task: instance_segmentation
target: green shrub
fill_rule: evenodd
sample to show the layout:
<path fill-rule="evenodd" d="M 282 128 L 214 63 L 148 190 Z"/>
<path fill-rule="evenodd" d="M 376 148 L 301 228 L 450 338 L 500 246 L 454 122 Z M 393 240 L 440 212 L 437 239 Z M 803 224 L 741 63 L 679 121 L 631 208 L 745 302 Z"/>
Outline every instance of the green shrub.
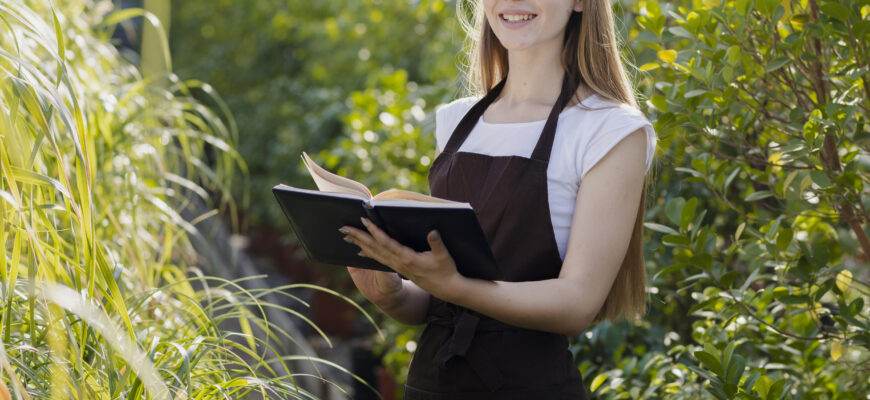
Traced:
<path fill-rule="evenodd" d="M 107 2 L 62 1 L 52 10 L 46 1 L 0 2 L 0 230 L 0 380 L 16 398 L 242 398 L 255 391 L 266 397 L 310 398 L 310 394 L 295 385 L 287 362 L 268 356 L 268 347 L 288 334 L 268 324 L 261 310 L 277 306 L 261 301 L 263 295 L 283 288 L 247 292 L 236 283 L 202 275 L 191 238 L 198 234 L 196 223 L 215 214 L 212 210 L 189 222 L 179 215 L 193 195 L 221 207 L 230 206 L 230 184 L 244 165 L 235 150 L 236 140 L 229 115 L 220 115 L 187 95 L 194 85 L 207 94 L 209 87 L 173 79 L 168 90 L 151 84 L 108 43 L 115 22 L 139 12 L 130 10 L 104 17 Z M 237 330 L 223 329 L 229 323 L 239 326 Z"/>
<path fill-rule="evenodd" d="M 269 189 L 279 182 L 306 187 L 314 186 L 302 165 L 300 155 L 304 150 L 311 154 L 337 146 L 353 129 L 344 123 L 352 109 L 352 93 L 378 86 L 382 76 L 403 72 L 411 94 L 437 82 L 441 87 L 455 76 L 456 51 L 448 45 L 459 38 L 452 10 L 453 3 L 442 0 L 423 0 L 411 2 L 400 0 L 297 0 L 285 1 L 270 0 L 253 2 L 231 1 L 173 1 L 171 45 L 179 75 L 194 77 L 210 82 L 224 95 L 242 130 L 239 151 L 250 164 L 250 182 L 237 188 L 251 196 L 251 224 L 272 225 L 284 229 L 283 218 Z"/>
<path fill-rule="evenodd" d="M 867 0 L 819 1 L 766 0 L 624 1 L 614 3 L 627 60 L 634 64 L 643 111 L 653 121 L 660 138 L 645 248 L 650 280 L 650 312 L 640 323 L 599 323 L 574 340 L 572 348 L 590 391 L 599 399 L 795 398 L 859 399 L 868 396 L 867 368 L 870 339 L 868 316 L 868 253 L 870 138 L 868 133 L 870 4 Z M 439 33 L 424 40 L 384 40 L 410 35 L 409 18 L 385 18 L 370 39 L 354 33 L 359 22 L 369 28 L 372 9 L 405 9 L 360 3 L 313 2 L 293 3 L 291 17 L 260 17 L 210 25 L 230 28 L 220 42 L 240 36 L 235 29 L 268 21 L 286 28 L 260 32 L 286 32 L 286 47 L 244 47 L 262 57 L 236 53 L 243 66 L 293 72 L 277 73 L 287 89 L 238 90 L 251 95 L 234 100 L 262 110 L 248 115 L 264 115 L 284 100 L 262 102 L 288 90 L 306 101 L 280 117 L 288 130 L 275 129 L 280 149 L 327 149 L 318 155 L 328 167 L 380 189 L 397 186 L 426 190 L 424 155 L 434 152 L 433 107 L 458 95 L 456 57 L 463 34 L 455 22 L 454 3 L 448 3 L 425 30 Z M 386 359 L 401 383 L 411 352 L 414 331 L 391 326 Z M 425 65 L 435 65 L 428 76 L 412 65 L 421 58 L 407 47 L 424 43 L 444 49 L 427 55 Z M 286 150 L 290 157 L 280 162 L 280 175 L 287 176 L 287 165 L 298 165 L 298 150 Z M 354 59 L 367 39 L 385 46 L 366 45 L 372 61 L 361 63 Z M 285 69 L 271 65 L 278 48 L 285 52 Z M 194 48 L 198 31 L 192 30 L 187 40 L 186 49 Z M 326 129 L 321 123 L 338 120 L 343 124 Z M 427 114 L 422 120 L 415 117 L 414 105 Z M 356 88 L 350 96 L 334 88 Z M 207 25 L 187 24 L 205 33 Z M 205 13 L 184 13 L 189 19 Z M 344 87 L 332 82 L 355 82 Z M 250 43 L 271 43 L 247 38 Z"/>
<path fill-rule="evenodd" d="M 870 358 L 870 321 L 864 304 L 870 292 L 867 281 L 870 192 L 865 185 L 870 167 L 866 122 L 870 112 L 867 38 L 870 28 L 868 1 L 737 1 L 667 2 L 641 1 L 631 5 L 627 17 L 634 21 L 629 40 L 639 61 L 647 110 L 663 139 L 662 147 L 673 170 L 664 170 L 657 184 L 657 202 L 647 215 L 653 236 L 646 246 L 653 286 L 652 310 L 646 322 L 628 329 L 628 335 L 606 347 L 601 325 L 589 331 L 590 343 L 580 349 L 585 359 L 605 347 L 603 365 L 584 363 L 594 377 L 590 385 L 601 398 L 697 398 L 701 381 L 706 395 L 721 399 L 864 399 L 870 392 L 866 366 Z"/>

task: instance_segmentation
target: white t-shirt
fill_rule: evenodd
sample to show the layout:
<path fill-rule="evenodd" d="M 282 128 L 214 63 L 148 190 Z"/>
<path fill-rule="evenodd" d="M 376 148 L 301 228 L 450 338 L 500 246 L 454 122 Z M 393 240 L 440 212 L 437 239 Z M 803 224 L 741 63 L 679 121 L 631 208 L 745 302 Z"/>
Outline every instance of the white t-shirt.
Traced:
<path fill-rule="evenodd" d="M 591 108 L 607 107 L 602 109 L 587 110 L 578 105 L 568 107 L 560 113 L 547 172 L 548 197 L 552 222 L 560 255 L 564 261 L 576 199 L 581 181 L 585 174 L 619 142 L 629 134 L 642 127 L 647 134 L 646 172 L 650 168 L 658 139 L 651 124 L 641 112 L 633 107 L 606 99 L 596 93 L 582 101 L 582 105 Z M 480 118 L 458 151 L 477 153 L 494 156 L 518 156 L 530 158 L 547 120 L 512 123 L 489 123 Z M 480 98 L 476 97 L 464 97 L 436 107 L 436 139 L 438 151 L 443 151 L 451 135 L 461 119 Z"/>

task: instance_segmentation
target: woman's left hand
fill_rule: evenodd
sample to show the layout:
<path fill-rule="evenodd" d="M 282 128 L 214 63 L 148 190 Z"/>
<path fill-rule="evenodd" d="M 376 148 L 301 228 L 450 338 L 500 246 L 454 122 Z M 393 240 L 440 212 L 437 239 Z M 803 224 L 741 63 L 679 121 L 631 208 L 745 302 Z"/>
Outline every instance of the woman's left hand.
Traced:
<path fill-rule="evenodd" d="M 455 293 L 455 286 L 462 277 L 458 272 L 455 263 L 440 237 L 439 233 L 433 229 L 427 236 L 431 251 L 418 252 L 401 244 L 393 239 L 368 219 L 362 217 L 362 222 L 368 232 L 349 226 L 344 226 L 340 229 L 347 234 L 345 240 L 361 247 L 361 256 L 371 258 L 389 267 L 410 280 L 430 294 L 443 300 L 447 300 L 451 293 Z"/>

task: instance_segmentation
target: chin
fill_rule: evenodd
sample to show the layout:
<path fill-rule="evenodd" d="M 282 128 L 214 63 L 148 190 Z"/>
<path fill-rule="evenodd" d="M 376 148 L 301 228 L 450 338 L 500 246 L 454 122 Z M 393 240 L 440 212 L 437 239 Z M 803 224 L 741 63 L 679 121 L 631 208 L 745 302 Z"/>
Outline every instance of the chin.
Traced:
<path fill-rule="evenodd" d="M 534 46 L 528 43 L 510 43 L 506 44 L 502 41 L 503 48 L 504 46 L 506 50 L 511 51 L 520 51 L 527 50 L 533 47 Z"/>

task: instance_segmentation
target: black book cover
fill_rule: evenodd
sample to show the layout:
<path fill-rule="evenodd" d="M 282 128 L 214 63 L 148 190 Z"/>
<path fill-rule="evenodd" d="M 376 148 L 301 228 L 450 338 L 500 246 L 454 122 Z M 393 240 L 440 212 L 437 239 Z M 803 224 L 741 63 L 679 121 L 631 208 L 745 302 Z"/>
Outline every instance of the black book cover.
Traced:
<path fill-rule="evenodd" d="M 415 206 L 388 204 L 376 204 L 373 208 L 364 200 L 347 194 L 329 193 L 278 185 L 273 188 L 273 193 L 301 243 L 310 261 L 341 266 L 350 266 L 393 272 L 390 268 L 370 258 L 357 256 L 360 247 L 342 240 L 343 236 L 338 230 L 341 226 L 350 225 L 365 231 L 360 219 L 366 216 L 395 240 L 419 252 L 430 250 L 426 236 L 432 230 L 438 230 L 460 273 L 466 277 L 490 280 L 498 279 L 498 269 L 489 244 L 472 209 L 441 206 L 435 203 L 424 206 Z"/>

